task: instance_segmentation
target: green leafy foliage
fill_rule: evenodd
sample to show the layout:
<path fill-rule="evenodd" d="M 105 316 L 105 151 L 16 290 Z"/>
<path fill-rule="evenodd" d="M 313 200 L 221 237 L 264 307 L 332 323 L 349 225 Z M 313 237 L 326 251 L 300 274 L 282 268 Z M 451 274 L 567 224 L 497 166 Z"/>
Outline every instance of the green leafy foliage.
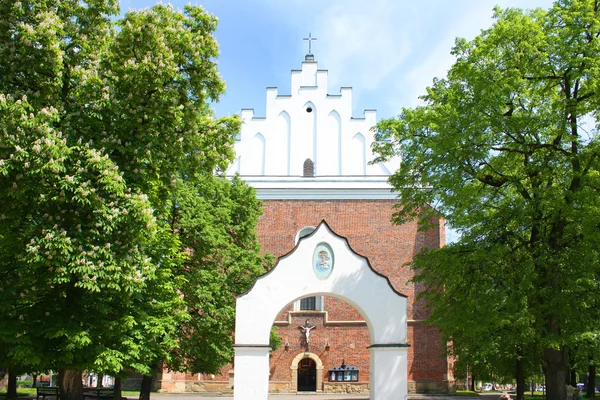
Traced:
<path fill-rule="evenodd" d="M 272 326 L 270 333 L 270 337 L 269 344 L 271 348 L 271 353 L 275 352 L 275 351 L 281 347 L 282 343 L 282 339 L 278 332 L 278 330 L 276 326 Z"/>
<path fill-rule="evenodd" d="M 577 335 L 590 330 L 598 332 L 598 307 L 593 307 L 600 269 L 598 261 L 599 227 L 598 135 L 600 66 L 600 12 L 596 0 L 559 0 L 549 11 L 495 10 L 496 23 L 470 42 L 458 38 L 452 53 L 457 59 L 445 78 L 434 81 L 424 99 L 426 105 L 412 109 L 404 109 L 398 118 L 383 121 L 377 125 L 378 142 L 373 145 L 382 160 L 396 153 L 402 157 L 402 165 L 390 180 L 400 192 L 402 206 L 395 215 L 397 223 L 418 217 L 425 228 L 432 215 L 442 213 L 462 235 L 459 242 L 421 256 L 415 261 L 419 280 L 435 288 L 426 295 L 435 310 L 431 316 L 446 336 L 454 338 L 457 351 L 474 360 L 480 354 L 482 363 L 492 351 L 496 358 L 519 348 L 542 357 L 550 396 L 554 399 L 564 398 L 565 352 Z M 473 331 L 466 329 L 465 322 L 471 324 L 476 320 L 478 327 Z M 480 334 L 480 345 L 467 343 Z M 523 357 L 515 351 L 513 359 L 522 361 Z"/>
<path fill-rule="evenodd" d="M 188 339 L 182 341 L 177 353 L 178 357 L 173 360 L 174 368 L 206 373 L 217 373 L 224 364 L 231 362 L 233 355 L 233 335 L 235 320 L 235 294 L 240 294 L 250 289 L 257 276 L 265 272 L 271 264 L 271 255 L 260 255 L 260 249 L 254 228 L 262 211 L 261 203 L 255 198 L 254 190 L 237 177 L 230 181 L 220 176 L 208 175 L 194 181 L 180 180 L 177 187 L 173 226 L 190 252 L 189 260 L 183 265 L 180 274 L 185 280 L 181 288 L 190 317 L 181 327 L 180 336 Z"/>
<path fill-rule="evenodd" d="M 112 321 L 117 326 L 122 323 L 116 310 L 124 307 L 137 295 L 144 292 L 146 281 L 154 278 L 157 268 L 145 252 L 158 228 L 146 196 L 128 189 L 115 164 L 98 150 L 84 146 L 69 146 L 61 133 L 51 126 L 59 119 L 56 110 L 43 109 L 36 115 L 25 99 L 15 101 L 2 95 L 0 102 L 1 149 L 8 155 L 0 161 L 2 165 L 0 185 L 4 204 L 0 229 L 0 263 L 2 307 L 2 341 L 10 345 L 8 356 L 29 367 L 49 367 L 48 360 L 59 365 L 79 364 L 79 359 L 96 359 L 112 346 L 103 339 L 111 340 Z"/>
<path fill-rule="evenodd" d="M 161 4 L 117 18 L 118 6 L 114 0 L 66 1 L 0 1 L 0 201 L 4 204 L 0 216 L 0 364 L 19 370 L 86 369 L 114 374 L 130 368 L 148 375 L 156 363 L 163 361 L 198 371 L 213 371 L 229 359 L 235 294 L 247 289 L 256 275 L 263 272 L 269 257 L 261 256 L 254 229 L 261 208 L 251 189 L 237 179 L 231 182 L 213 173 L 224 170 L 233 157 L 233 137 L 241 124 L 237 117 L 214 119 L 208 101 L 216 101 L 225 88 L 216 68 L 218 46 L 212 34 L 218 21 L 200 7 L 186 6 L 182 12 Z"/>

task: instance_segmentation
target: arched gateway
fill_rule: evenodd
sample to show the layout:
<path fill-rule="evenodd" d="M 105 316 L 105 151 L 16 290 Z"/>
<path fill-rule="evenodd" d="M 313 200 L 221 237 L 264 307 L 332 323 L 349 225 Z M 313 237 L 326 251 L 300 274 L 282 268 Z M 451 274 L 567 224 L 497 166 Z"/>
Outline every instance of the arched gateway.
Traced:
<path fill-rule="evenodd" d="M 367 259 L 354 252 L 346 239 L 336 235 L 323 220 L 314 232 L 300 241 L 292 252 L 280 258 L 275 268 L 260 278 L 249 292 L 238 297 L 236 307 L 234 400 L 268 400 L 269 376 L 269 339 L 271 327 L 279 311 L 289 303 L 302 297 L 326 295 L 338 298 L 352 305 L 365 319 L 370 333 L 370 399 L 375 400 L 405 399 L 407 395 L 407 312 L 406 297 L 395 291 L 386 277 L 379 274 L 372 269 Z"/>

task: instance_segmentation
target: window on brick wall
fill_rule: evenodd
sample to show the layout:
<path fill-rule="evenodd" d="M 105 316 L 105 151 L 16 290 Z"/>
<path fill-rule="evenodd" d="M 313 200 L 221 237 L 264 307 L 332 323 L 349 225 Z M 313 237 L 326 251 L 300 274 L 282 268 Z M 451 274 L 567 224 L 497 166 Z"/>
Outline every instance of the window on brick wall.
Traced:
<path fill-rule="evenodd" d="M 311 296 L 313 297 L 308 297 L 300 300 L 300 310 L 317 310 L 316 305 L 316 296 Z"/>
<path fill-rule="evenodd" d="M 323 311 L 323 296 L 310 296 L 312 297 L 307 297 L 295 302 L 294 307 L 294 311 Z"/>
<path fill-rule="evenodd" d="M 297 244 L 299 240 L 311 234 L 316 228 L 312 226 L 306 226 L 298 231 L 295 236 L 295 244 Z"/>

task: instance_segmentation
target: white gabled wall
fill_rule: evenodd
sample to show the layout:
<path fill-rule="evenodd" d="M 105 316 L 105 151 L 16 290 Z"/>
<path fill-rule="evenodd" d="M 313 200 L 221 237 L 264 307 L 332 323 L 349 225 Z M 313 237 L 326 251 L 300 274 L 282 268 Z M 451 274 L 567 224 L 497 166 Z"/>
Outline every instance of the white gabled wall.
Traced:
<path fill-rule="evenodd" d="M 323 176 L 336 176 L 341 175 L 341 166 L 342 152 L 341 139 L 342 135 L 341 124 L 341 118 L 338 112 L 334 110 L 327 115 L 327 122 L 317 139 L 317 154 L 316 161 L 318 168 L 318 175 Z"/>
<path fill-rule="evenodd" d="M 273 138 L 273 144 L 274 152 L 283 155 L 275 159 L 269 164 L 270 169 L 266 173 L 269 175 L 274 175 L 282 171 L 284 175 L 289 175 L 290 171 L 291 138 L 291 120 L 289 114 L 285 111 L 281 111 L 277 118 L 276 132 Z"/>
<path fill-rule="evenodd" d="M 308 157 L 315 163 L 315 182 L 324 177 L 342 186 L 341 182 L 352 176 L 363 177 L 363 188 L 375 187 L 368 182 L 385 182 L 390 171 L 395 171 L 400 163 L 397 159 L 384 164 L 368 165 L 373 158 L 370 148 L 375 136 L 371 129 L 376 123 L 376 111 L 365 110 L 363 118 L 352 118 L 352 88 L 341 88 L 339 95 L 327 94 L 328 76 L 327 70 L 319 70 L 316 61 L 304 61 L 301 70 L 291 71 L 291 95 L 280 95 L 277 88 L 266 88 L 266 117 L 256 117 L 253 110 L 242 110 L 243 124 L 239 141 L 234 145 L 241 162 L 230 167 L 227 174 L 232 175 L 237 172 L 251 184 L 255 181 L 260 181 L 262 186 L 267 182 L 278 182 L 285 177 L 287 188 L 296 186 L 289 181 L 291 177 L 301 178 L 303 174 L 303 163 Z M 263 141 L 263 154 L 256 138 L 259 132 Z M 307 183 L 303 182 L 302 187 L 306 188 Z"/>

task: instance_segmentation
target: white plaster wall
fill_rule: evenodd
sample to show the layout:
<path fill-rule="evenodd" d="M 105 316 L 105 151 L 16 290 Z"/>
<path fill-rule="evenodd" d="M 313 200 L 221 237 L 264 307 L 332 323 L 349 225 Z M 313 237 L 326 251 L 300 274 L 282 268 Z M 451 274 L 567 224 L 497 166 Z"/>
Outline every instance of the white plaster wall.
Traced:
<path fill-rule="evenodd" d="M 383 164 L 367 165 L 374 157 L 369 147 L 374 139 L 374 133 L 370 129 L 377 123 L 375 110 L 365 110 L 362 118 L 352 118 L 352 88 L 342 88 L 339 95 L 327 95 L 328 86 L 327 71 L 318 69 L 317 61 L 304 61 L 301 70 L 293 70 L 291 76 L 291 95 L 279 95 L 277 88 L 266 88 L 266 117 L 257 117 L 251 109 L 242 110 L 243 124 L 239 141 L 235 144 L 235 150 L 240 159 L 240 163 L 230 167 L 228 174 L 240 173 L 241 177 L 261 175 L 264 179 L 276 181 L 283 176 L 303 176 L 303 163 L 307 157 L 315 162 L 315 176 L 341 176 L 358 175 L 385 178 L 399 167 L 399 158 Z M 258 145 L 253 141 L 258 133 L 262 135 L 265 144 L 264 167 L 255 158 Z M 359 133 L 364 137 L 364 155 L 359 159 L 355 158 L 356 150 L 355 136 Z M 305 112 L 308 105 L 313 109 L 312 113 Z M 337 124 L 332 122 L 332 117 L 337 120 Z"/>
<path fill-rule="evenodd" d="M 408 363 L 408 353 L 407 348 L 390 347 L 388 348 L 384 347 L 372 348 L 370 350 L 370 395 L 371 399 L 378 399 L 403 400 L 407 398 L 408 387 L 407 383 L 408 371 L 407 367 Z"/>
<path fill-rule="evenodd" d="M 341 118 L 338 112 L 334 110 L 328 114 L 325 129 L 319 132 L 317 143 L 317 152 L 316 163 L 318 167 L 316 174 L 323 176 L 336 176 L 341 174 L 341 161 L 342 157 L 341 146 L 341 139 L 342 135 L 341 126 Z"/>
<path fill-rule="evenodd" d="M 406 298 L 393 291 L 386 278 L 376 274 L 368 265 L 365 258 L 357 255 L 348 247 L 346 240 L 334 234 L 326 224 L 322 223 L 313 234 L 301 240 L 294 251 L 281 259 L 276 267 L 268 274 L 258 279 L 254 287 L 246 294 L 238 297 L 236 305 L 236 345 L 268 345 L 271 326 L 280 310 L 292 301 L 310 295 L 329 295 L 343 299 L 357 309 L 365 319 L 369 328 L 371 344 L 391 344 L 406 343 Z M 319 280 L 313 270 L 313 256 L 316 246 L 322 242 L 329 244 L 334 254 L 334 265 L 330 277 Z"/>
<path fill-rule="evenodd" d="M 270 349 L 262 347 L 258 348 L 246 347 L 239 347 L 235 349 L 235 355 L 236 365 L 243 365 L 243 368 L 235 368 L 235 380 L 234 387 L 236 400 L 250 400 L 267 399 L 268 395 L 268 381 L 269 357 Z M 262 375 L 257 376 L 257 371 L 264 371 Z"/>

